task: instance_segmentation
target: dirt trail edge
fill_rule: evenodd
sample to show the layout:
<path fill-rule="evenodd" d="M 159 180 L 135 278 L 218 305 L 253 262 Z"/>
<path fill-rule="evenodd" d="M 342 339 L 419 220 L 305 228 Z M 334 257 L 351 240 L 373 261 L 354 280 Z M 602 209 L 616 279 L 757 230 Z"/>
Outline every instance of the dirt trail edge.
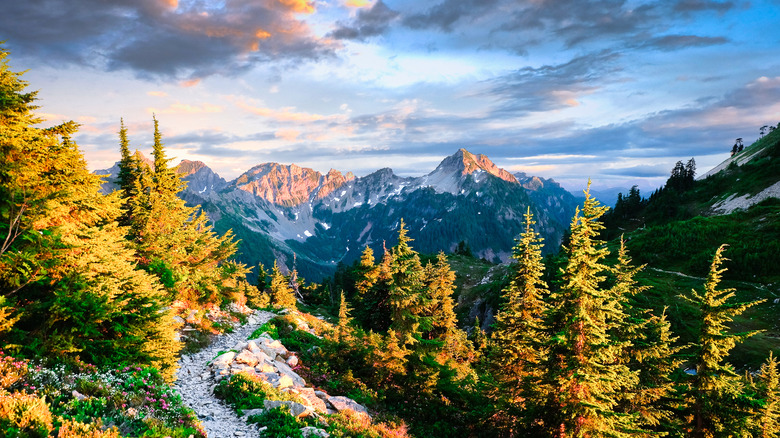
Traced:
<path fill-rule="evenodd" d="M 236 327 L 234 332 L 217 336 L 210 345 L 201 351 L 191 355 L 183 355 L 179 362 L 179 368 L 174 386 L 183 399 L 184 403 L 194 409 L 202 423 L 209 438 L 248 437 L 256 438 L 260 436 L 258 430 L 254 425 L 250 425 L 236 415 L 233 410 L 214 396 L 213 389 L 216 383 L 207 363 L 217 356 L 217 352 L 229 350 L 239 342 L 244 341 L 260 326 L 275 316 L 274 312 L 256 311 L 250 315 L 246 324 Z"/>

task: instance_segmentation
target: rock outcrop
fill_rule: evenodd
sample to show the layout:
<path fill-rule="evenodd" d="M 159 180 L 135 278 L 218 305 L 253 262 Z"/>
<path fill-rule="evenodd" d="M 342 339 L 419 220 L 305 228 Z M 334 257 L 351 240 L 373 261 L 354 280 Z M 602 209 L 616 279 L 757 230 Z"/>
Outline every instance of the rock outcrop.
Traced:
<path fill-rule="evenodd" d="M 266 332 L 256 339 L 236 343 L 230 351 L 221 354 L 211 362 L 210 369 L 214 380 L 218 382 L 239 373 L 245 373 L 260 379 L 281 391 L 291 393 L 302 399 L 306 403 L 285 402 L 265 400 L 265 410 L 283 405 L 287 405 L 293 415 L 301 417 L 315 413 L 320 414 L 330 414 L 348 409 L 361 413 L 368 414 L 367 408 L 347 397 L 341 396 L 331 396 L 326 393 L 307 386 L 305 380 L 292 369 L 300 362 L 295 353 L 288 351 L 280 341 L 272 339 Z M 258 414 L 257 410 L 246 411 L 245 416 Z"/>

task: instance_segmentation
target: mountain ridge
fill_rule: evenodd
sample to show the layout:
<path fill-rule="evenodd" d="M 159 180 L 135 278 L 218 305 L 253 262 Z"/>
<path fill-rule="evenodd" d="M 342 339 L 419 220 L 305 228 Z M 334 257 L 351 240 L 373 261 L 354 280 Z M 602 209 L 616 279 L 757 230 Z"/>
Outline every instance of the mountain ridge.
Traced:
<path fill-rule="evenodd" d="M 523 176 L 523 180 L 496 165 L 487 156 L 460 149 L 446 158 L 430 173 L 416 177 L 400 177 L 387 167 L 361 177 L 333 169 L 325 174 L 296 164 L 260 163 L 231 181 L 225 181 L 202 162 L 184 161 L 177 167 L 188 185 L 181 195 L 191 206 L 200 205 L 214 223 L 217 233 L 232 229 L 243 242 L 239 250 L 239 260 L 251 266 L 261 262 L 267 266 L 277 260 L 292 270 L 292 259 L 297 259 L 297 268 L 304 275 L 317 278 L 332 274 L 339 263 L 350 263 L 358 258 L 364 247 L 368 246 L 378 252 L 385 241 L 390 242 L 394 239 L 401 219 L 406 221 L 417 248 L 423 252 L 453 251 L 461 240 L 468 244 L 477 256 L 496 262 L 509 260 L 515 237 L 522 231 L 522 216 L 530 206 L 542 236 L 549 241 L 548 248 L 557 248 L 577 204 L 575 197 L 553 180 Z M 110 177 L 103 188 L 110 189 Z"/>

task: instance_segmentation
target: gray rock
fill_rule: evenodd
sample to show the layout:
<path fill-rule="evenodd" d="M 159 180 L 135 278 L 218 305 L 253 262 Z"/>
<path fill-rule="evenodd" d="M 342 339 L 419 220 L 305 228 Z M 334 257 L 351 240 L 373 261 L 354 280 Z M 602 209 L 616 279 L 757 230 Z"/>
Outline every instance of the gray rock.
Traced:
<path fill-rule="evenodd" d="M 313 411 L 312 409 L 299 403 L 291 401 L 284 401 L 264 400 L 264 408 L 269 410 L 283 406 L 287 406 L 291 414 L 292 415 L 299 418 L 305 417 L 311 415 Z"/>
<path fill-rule="evenodd" d="M 213 360 L 212 363 L 213 366 L 218 366 L 229 365 L 234 359 L 237 353 L 229 351 L 220 355 Z"/>
<path fill-rule="evenodd" d="M 301 388 L 297 388 L 296 392 L 300 397 L 304 398 L 313 409 L 318 413 L 323 414 L 327 414 L 327 406 L 325 400 L 318 397 L 314 389 L 309 387 L 305 387 Z"/>
<path fill-rule="evenodd" d="M 299 361 L 298 357 L 294 355 L 290 355 L 286 362 L 288 366 L 293 367 L 297 366 L 299 362 Z"/>
<path fill-rule="evenodd" d="M 247 417 L 255 415 L 259 415 L 265 412 L 265 409 L 250 409 L 248 410 L 244 410 L 243 413 L 243 417 Z"/>
<path fill-rule="evenodd" d="M 321 429 L 311 426 L 307 426 L 300 429 L 301 432 L 304 438 L 329 438 L 330 436 L 325 430 Z"/>
<path fill-rule="evenodd" d="M 274 365 L 279 373 L 283 375 L 289 376 L 294 382 L 295 386 L 299 386 L 303 387 L 306 386 L 305 380 L 296 373 L 284 362 L 274 361 Z"/>
<path fill-rule="evenodd" d="M 248 349 L 244 349 L 236 356 L 234 360 L 239 363 L 245 364 L 254 367 L 259 361 L 257 355 Z"/>
<path fill-rule="evenodd" d="M 350 409 L 357 412 L 368 414 L 367 408 L 351 399 L 347 397 L 341 396 L 332 396 L 328 398 L 328 402 L 338 411 L 341 411 L 346 409 Z"/>

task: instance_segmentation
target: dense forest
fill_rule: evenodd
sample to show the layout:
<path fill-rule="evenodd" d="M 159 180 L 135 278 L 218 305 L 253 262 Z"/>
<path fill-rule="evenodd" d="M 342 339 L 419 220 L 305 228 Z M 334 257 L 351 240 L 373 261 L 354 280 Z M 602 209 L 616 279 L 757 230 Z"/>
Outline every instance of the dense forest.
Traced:
<path fill-rule="evenodd" d="M 269 273 L 262 264 L 256 285 L 246 282 L 247 266 L 230 261 L 239 244 L 230 233 L 214 234 L 206 216 L 177 197 L 184 184 L 168 162 L 158 121 L 154 119 L 154 164 L 150 167 L 131 152 L 124 123 L 119 124 L 120 190 L 109 195 L 99 193 L 100 177 L 91 174 L 72 136 L 78 127 L 73 121 L 44 129 L 35 115 L 35 93 L 7 63 L 8 53 L 0 48 L 0 344 L 0 436 L 180 437 L 205 436 L 196 416 L 170 388 L 181 349 L 195 349 L 245 315 L 245 307 L 271 309 L 280 315 L 262 327 L 302 357 L 298 372 L 317 387 L 343 392 L 367 406 L 375 417 L 361 428 L 334 428 L 333 436 L 375 437 L 514 436 L 555 437 L 719 437 L 734 436 L 777 437 L 780 433 L 780 379 L 777 359 L 768 351 L 759 369 L 738 368 L 728 363 L 729 352 L 759 330 L 732 331 L 732 322 L 744 312 L 764 305 L 762 300 L 737 300 L 735 290 L 723 286 L 726 259 L 736 250 L 719 242 L 708 246 L 704 280 L 692 290 L 678 290 L 678 299 L 687 304 L 690 331 L 682 343 L 667 312 L 647 305 L 652 289 L 638 280 L 647 267 L 632 261 L 632 244 L 667 245 L 635 237 L 628 241 L 614 235 L 613 223 L 659 214 L 661 193 L 645 202 L 637 192 L 621 198 L 612 215 L 589 194 L 572 219 L 569 234 L 557 257 L 546 259 L 530 208 L 525 216 L 524 231 L 516 241 L 505 285 L 499 291 L 501 306 L 488 332 L 457 317 L 456 275 L 446 254 L 419 255 L 402 222 L 395 244 L 376 255 L 367 247 L 359 260 L 323 284 L 310 284 L 274 264 Z M 258 396 L 252 382 L 234 376 L 216 389 L 232 403 Z M 303 421 L 283 412 L 265 419 L 291 428 L 269 427 L 265 436 L 295 436 Z M 664 191 L 679 193 L 708 189 L 692 184 L 693 163 L 682 167 L 680 187 L 668 184 Z M 200 333 L 181 338 L 180 329 L 185 323 Z M 306 319 L 315 333 L 300 329 L 296 318 Z M 344 416 L 324 420 L 336 425 Z M 686 204 L 667 200 L 669 208 Z M 458 252 L 468 257 L 465 243 Z"/>

